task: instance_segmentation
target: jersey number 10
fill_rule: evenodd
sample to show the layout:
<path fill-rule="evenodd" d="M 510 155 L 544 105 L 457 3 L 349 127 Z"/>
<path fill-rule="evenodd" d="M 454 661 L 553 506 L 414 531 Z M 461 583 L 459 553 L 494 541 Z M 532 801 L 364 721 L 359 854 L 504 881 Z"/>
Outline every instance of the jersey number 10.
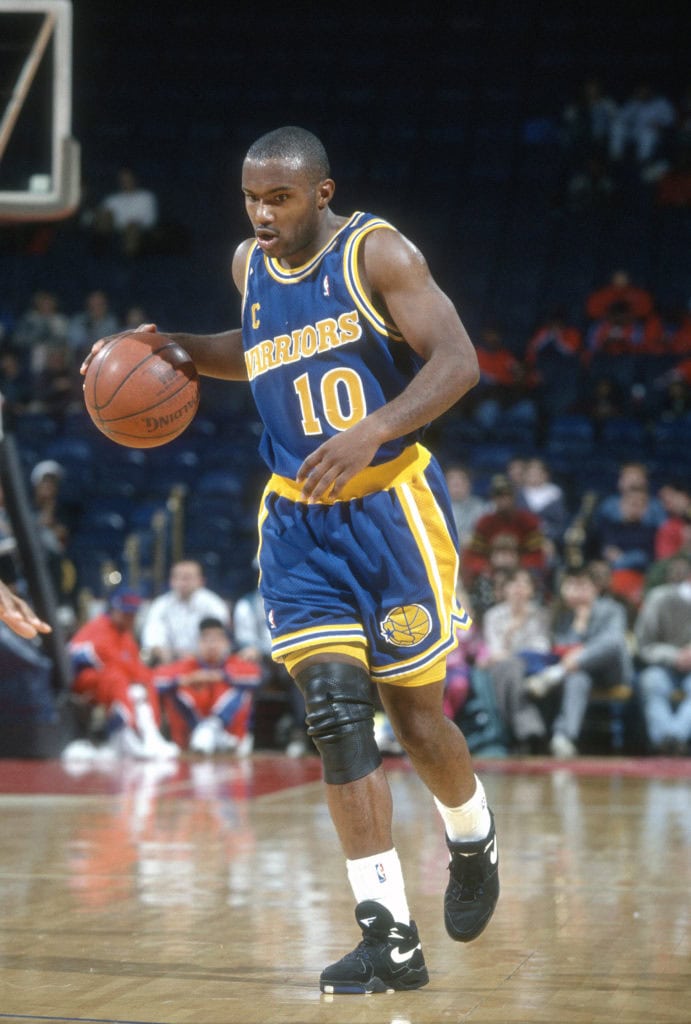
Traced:
<path fill-rule="evenodd" d="M 326 372 L 320 379 L 321 404 L 325 418 L 330 427 L 338 431 L 343 431 L 363 419 L 367 412 L 363 383 L 358 373 L 350 368 L 338 368 Z M 315 410 L 309 372 L 294 379 L 293 386 L 300 404 L 303 429 L 306 435 L 321 435 L 323 431 L 322 423 Z"/>

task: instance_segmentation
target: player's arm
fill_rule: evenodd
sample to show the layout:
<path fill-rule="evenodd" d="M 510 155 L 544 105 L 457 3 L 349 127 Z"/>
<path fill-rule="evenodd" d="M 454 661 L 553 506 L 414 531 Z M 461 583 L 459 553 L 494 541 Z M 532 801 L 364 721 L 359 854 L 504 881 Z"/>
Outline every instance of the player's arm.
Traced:
<path fill-rule="evenodd" d="M 385 307 L 389 318 L 397 325 L 408 345 L 425 360 L 421 370 L 399 396 L 370 414 L 348 430 L 329 439 L 305 460 L 298 476 L 306 496 L 318 498 L 332 487 L 334 496 L 352 476 L 369 464 L 380 446 L 385 442 L 412 432 L 440 416 L 477 383 L 479 372 L 476 352 L 452 302 L 435 282 L 421 253 L 398 232 L 382 230 L 370 233 L 365 242 L 362 276 L 375 302 Z"/>
<path fill-rule="evenodd" d="M 205 376 L 228 380 L 247 380 L 247 374 L 242 343 L 242 334 L 241 327 L 216 334 L 201 335 L 184 332 L 164 332 L 188 353 L 195 365 L 198 373 Z M 232 276 L 238 290 L 243 294 L 246 259 L 253 240 L 249 239 L 240 244 L 234 255 L 232 265 Z M 84 374 L 91 359 L 110 338 L 105 338 L 96 342 L 81 367 L 80 372 Z M 155 324 L 146 324 L 138 328 L 138 332 L 154 333 L 157 329 Z"/>
<path fill-rule="evenodd" d="M 51 633 L 51 627 L 39 618 L 26 602 L 13 593 L 4 583 L 0 582 L 0 619 L 16 633 L 22 637 L 33 638 L 39 633 Z"/>
<path fill-rule="evenodd" d="M 242 334 L 241 327 L 217 334 L 209 335 L 198 335 L 183 333 L 175 333 L 170 335 L 191 357 L 200 375 L 229 380 L 247 380 L 247 373 L 242 342 Z M 254 240 L 248 238 L 236 248 L 232 263 L 232 274 L 234 282 L 241 295 L 245 292 L 245 272 L 247 257 Z"/>

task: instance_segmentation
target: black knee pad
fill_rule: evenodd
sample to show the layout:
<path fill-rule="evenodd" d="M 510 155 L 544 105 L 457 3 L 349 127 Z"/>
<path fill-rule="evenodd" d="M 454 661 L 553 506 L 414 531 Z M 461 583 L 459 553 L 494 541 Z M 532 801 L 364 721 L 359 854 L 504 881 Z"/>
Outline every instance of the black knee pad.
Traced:
<path fill-rule="evenodd" d="M 342 784 L 354 781 L 374 771 L 381 763 L 381 756 L 374 738 L 374 705 L 370 678 L 365 669 L 349 663 L 331 662 L 314 664 L 297 673 L 294 679 L 305 697 L 307 731 L 321 754 L 325 782 L 333 784 Z"/>

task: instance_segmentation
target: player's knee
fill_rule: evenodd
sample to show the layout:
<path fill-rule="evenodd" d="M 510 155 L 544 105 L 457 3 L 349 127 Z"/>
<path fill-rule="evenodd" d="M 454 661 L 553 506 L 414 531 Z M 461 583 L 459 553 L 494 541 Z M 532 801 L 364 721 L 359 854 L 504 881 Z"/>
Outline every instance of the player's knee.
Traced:
<path fill-rule="evenodd" d="M 374 771 L 381 763 L 381 756 L 374 738 L 374 706 L 371 683 L 368 673 L 362 667 L 339 662 L 313 664 L 297 673 L 295 679 L 305 698 L 307 730 L 322 758 L 325 782 L 333 784 L 342 784 L 354 781 Z"/>

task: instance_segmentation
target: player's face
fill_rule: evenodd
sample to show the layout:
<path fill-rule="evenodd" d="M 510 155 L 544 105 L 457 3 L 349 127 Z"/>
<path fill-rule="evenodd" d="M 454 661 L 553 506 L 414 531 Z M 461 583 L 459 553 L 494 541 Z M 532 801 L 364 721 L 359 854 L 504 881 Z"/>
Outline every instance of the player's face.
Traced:
<path fill-rule="evenodd" d="M 302 166 L 287 160 L 277 159 L 259 162 L 246 160 L 243 167 L 242 188 L 245 199 L 245 206 L 259 246 L 267 256 L 281 260 L 289 266 L 298 266 L 305 262 L 325 244 L 324 214 L 333 191 L 333 181 L 315 182 Z"/>

